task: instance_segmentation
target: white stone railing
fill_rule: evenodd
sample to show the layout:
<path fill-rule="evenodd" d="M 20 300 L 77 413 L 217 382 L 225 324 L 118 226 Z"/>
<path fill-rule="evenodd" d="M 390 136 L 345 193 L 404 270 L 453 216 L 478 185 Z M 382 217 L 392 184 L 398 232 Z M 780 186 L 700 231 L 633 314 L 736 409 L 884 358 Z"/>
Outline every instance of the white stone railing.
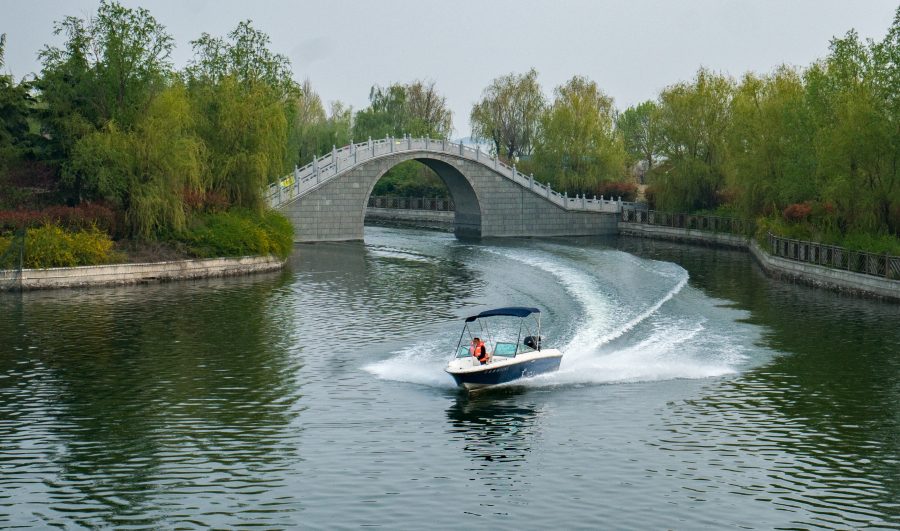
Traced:
<path fill-rule="evenodd" d="M 495 171 L 534 193 L 567 210 L 607 212 L 619 213 L 624 208 L 634 204 L 611 198 L 589 199 L 583 196 L 571 198 L 552 190 L 549 183 L 545 185 L 534 181 L 533 175 L 527 176 L 517 171 L 514 164 L 510 166 L 480 149 L 441 139 L 403 137 L 399 138 L 388 138 L 349 145 L 340 149 L 334 148 L 332 153 L 318 158 L 301 168 L 295 168 L 294 173 L 269 186 L 264 195 L 270 208 L 276 209 L 306 194 L 342 173 L 371 159 L 409 151 L 427 151 L 451 154 L 475 161 Z"/>

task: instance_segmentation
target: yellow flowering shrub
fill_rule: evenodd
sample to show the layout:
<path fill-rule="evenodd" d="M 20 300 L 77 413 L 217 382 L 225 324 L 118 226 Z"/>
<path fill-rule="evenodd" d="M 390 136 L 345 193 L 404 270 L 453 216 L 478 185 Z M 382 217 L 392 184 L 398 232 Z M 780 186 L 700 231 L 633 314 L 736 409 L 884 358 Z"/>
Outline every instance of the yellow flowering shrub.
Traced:
<path fill-rule="evenodd" d="M 96 265 L 123 262 L 122 256 L 112 250 L 113 243 L 107 234 L 96 229 L 81 231 L 68 231 L 57 225 L 46 224 L 38 228 L 28 230 L 25 239 L 24 268 L 72 267 L 77 266 Z"/>

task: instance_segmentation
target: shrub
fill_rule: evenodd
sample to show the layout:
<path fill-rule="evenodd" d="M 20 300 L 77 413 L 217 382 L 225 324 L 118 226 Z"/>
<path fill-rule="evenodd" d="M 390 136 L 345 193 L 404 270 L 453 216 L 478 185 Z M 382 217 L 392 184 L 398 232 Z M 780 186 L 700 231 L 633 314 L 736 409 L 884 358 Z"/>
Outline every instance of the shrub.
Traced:
<path fill-rule="evenodd" d="M 198 192 L 187 189 L 184 192 L 184 200 L 187 207 L 193 212 L 206 213 L 212 213 L 223 212 L 227 210 L 229 206 L 229 200 L 223 195 L 212 191 L 206 192 Z"/>
<path fill-rule="evenodd" d="M 616 199 L 621 197 L 623 201 L 635 201 L 637 193 L 636 184 L 629 182 L 625 182 L 609 181 L 601 184 L 590 191 L 588 195 L 596 195 L 598 198 L 602 196 L 607 199 Z"/>
<path fill-rule="evenodd" d="M 790 204 L 785 209 L 782 215 L 783 219 L 788 222 L 798 222 L 808 220 L 812 213 L 812 209 L 810 206 L 803 204 Z"/>
<path fill-rule="evenodd" d="M 164 235 L 169 239 L 183 242 L 191 254 L 197 258 L 232 257 L 255 255 L 275 255 L 284 260 L 293 250 L 293 226 L 287 218 L 276 212 L 267 212 L 261 215 L 253 213 L 247 209 L 235 208 L 227 212 L 197 215 L 189 226 L 184 230 Z"/>
<path fill-rule="evenodd" d="M 117 263 L 122 261 L 122 257 L 112 251 L 113 243 L 108 235 L 96 229 L 76 231 L 68 231 L 57 225 L 46 223 L 36 228 L 28 230 L 25 237 L 24 268 L 35 268 L 68 267 Z M 12 237 L 0 238 L 0 255 L 9 247 Z"/>

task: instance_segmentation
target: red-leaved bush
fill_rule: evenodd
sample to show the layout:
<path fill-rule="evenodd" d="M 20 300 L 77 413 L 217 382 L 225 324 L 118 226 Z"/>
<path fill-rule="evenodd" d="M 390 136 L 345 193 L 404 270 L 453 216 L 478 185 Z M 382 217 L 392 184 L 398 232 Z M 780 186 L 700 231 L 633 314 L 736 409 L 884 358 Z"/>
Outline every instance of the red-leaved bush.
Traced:
<path fill-rule="evenodd" d="M 806 201 L 801 204 L 791 204 L 786 207 L 782 215 L 784 220 L 790 222 L 796 222 L 808 220 L 817 220 L 835 212 L 834 206 L 829 203 L 824 203 L 817 201 Z"/>
<path fill-rule="evenodd" d="M 619 182 L 613 181 L 604 183 L 600 185 L 591 192 L 599 198 L 601 195 L 605 199 L 618 199 L 620 196 L 623 201 L 635 201 L 637 189 L 635 184 L 630 182 Z"/>
<path fill-rule="evenodd" d="M 788 222 L 798 222 L 808 220 L 812 212 L 811 206 L 804 204 L 794 204 L 791 204 L 786 207 L 782 214 L 783 219 Z"/>
<path fill-rule="evenodd" d="M 212 213 L 222 212 L 227 210 L 229 206 L 229 200 L 224 196 L 215 192 L 198 192 L 185 189 L 184 194 L 184 200 L 186 205 L 190 210 L 195 212 Z"/>
<path fill-rule="evenodd" d="M 35 227 L 48 223 L 70 230 L 85 230 L 95 227 L 99 230 L 111 236 L 117 235 L 121 224 L 121 215 L 107 206 L 99 204 L 82 204 L 75 207 L 56 206 L 40 210 L 0 210 L 0 235 L 16 231 L 24 226 Z"/>

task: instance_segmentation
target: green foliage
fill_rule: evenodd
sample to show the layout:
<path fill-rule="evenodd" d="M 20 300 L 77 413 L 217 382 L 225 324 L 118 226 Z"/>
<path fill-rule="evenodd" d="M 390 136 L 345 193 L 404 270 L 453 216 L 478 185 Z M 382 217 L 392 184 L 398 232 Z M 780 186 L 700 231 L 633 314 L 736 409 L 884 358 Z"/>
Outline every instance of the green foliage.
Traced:
<path fill-rule="evenodd" d="M 283 56 L 270 52 L 267 48 L 270 39 L 263 33 L 252 28 L 248 20 L 228 34 L 229 41 L 204 34 L 192 43 L 195 54 L 185 72 L 192 100 L 198 116 L 196 131 L 207 149 L 210 186 L 225 195 L 233 204 L 261 211 L 263 207 L 261 192 L 264 186 L 288 171 L 287 147 L 289 127 L 288 117 L 295 113 L 294 103 L 300 94 L 300 87 L 292 81 L 289 61 Z"/>
<path fill-rule="evenodd" d="M 274 90 L 279 98 L 288 98 L 297 94 L 299 87 L 292 79 L 291 63 L 285 56 L 271 52 L 268 48 L 270 40 L 267 35 L 251 26 L 252 20 L 238 23 L 238 27 L 227 35 L 230 42 L 222 38 L 215 38 L 206 33 L 202 34 L 200 38 L 191 42 L 195 55 L 186 68 L 185 73 L 190 80 L 204 82 L 216 82 L 228 78 L 233 78 L 241 84 L 263 84 Z"/>
<path fill-rule="evenodd" d="M 11 76 L 0 74 L 0 163 L 20 151 L 30 134 L 30 125 L 29 120 L 32 114 L 35 101 L 30 94 L 31 84 L 25 82 L 17 84 Z M 3 33 L 0 37 L 0 68 L 2 68 L 3 60 L 3 45 L 7 36 Z"/>
<path fill-rule="evenodd" d="M 356 113 L 353 128 L 353 137 L 361 140 L 370 137 L 374 139 L 384 138 L 388 136 L 401 137 L 408 134 L 417 137 L 443 138 L 450 136 L 452 129 L 452 113 L 447 107 L 446 98 L 437 92 L 434 81 L 426 80 L 416 80 L 407 85 L 395 84 L 388 87 L 373 86 L 370 92 L 370 106 Z"/>
<path fill-rule="evenodd" d="M 234 77 L 226 76 L 214 84 L 195 84 L 191 91 L 191 101 L 196 111 L 196 134 L 202 141 L 206 151 L 209 184 L 213 189 L 222 193 L 234 204 L 261 211 L 263 204 L 261 195 L 263 187 L 285 173 L 283 166 L 287 136 L 287 123 L 283 109 L 270 86 L 263 84 L 242 84 Z"/>
<path fill-rule="evenodd" d="M 326 119 L 323 110 L 320 118 L 316 117 L 315 121 L 311 121 L 304 124 L 297 134 L 292 134 L 291 141 L 292 147 L 296 147 L 296 155 L 299 160 L 299 165 L 305 165 L 311 162 L 313 157 L 321 156 L 331 152 L 334 147 L 342 147 L 348 145 L 351 139 L 352 107 L 345 107 L 343 103 L 339 101 L 330 102 L 330 114 Z"/>
<path fill-rule="evenodd" d="M 692 211 L 705 208 L 716 208 L 716 193 L 725 186 L 726 132 L 730 122 L 730 103 L 734 87 L 733 79 L 724 75 L 717 75 L 701 67 L 693 81 L 678 83 L 664 89 L 660 95 L 660 123 L 667 168 L 653 174 L 658 208 L 671 211 Z"/>
<path fill-rule="evenodd" d="M 66 34 L 65 48 L 47 47 L 38 54 L 44 66 L 38 86 L 44 106 L 43 122 L 54 130 L 54 135 L 64 152 L 80 137 L 113 121 L 120 127 L 127 127 L 136 122 L 173 72 L 169 58 L 174 45 L 172 37 L 145 9 L 129 9 L 116 2 L 102 0 L 97 15 L 86 20 L 71 15 L 55 26 L 55 34 Z"/>
<path fill-rule="evenodd" d="M 236 257 L 252 255 L 274 255 L 284 260 L 292 251 L 294 230 L 290 221 L 278 212 L 270 211 L 260 214 L 247 209 L 234 208 L 228 212 L 210 213 L 197 215 L 188 228 L 178 231 L 173 231 L 164 235 L 165 239 L 173 240 L 184 243 L 191 254 L 199 258 L 226 257 Z"/>
<path fill-rule="evenodd" d="M 624 174 L 626 156 L 622 137 L 615 127 L 613 99 L 604 93 L 595 82 L 577 76 L 554 90 L 555 101 L 542 120 L 543 135 L 539 139 L 534 153 L 535 162 L 541 173 L 539 178 L 549 180 L 555 189 L 571 193 L 587 193 L 604 182 L 620 178 Z"/>
<path fill-rule="evenodd" d="M 78 141 L 65 168 L 64 178 L 71 182 L 80 177 L 86 189 L 123 205 L 131 234 L 147 238 L 163 227 L 179 228 L 184 226 L 186 219 L 184 190 L 196 190 L 202 188 L 203 146 L 192 134 L 193 118 L 184 88 L 179 84 L 155 97 L 140 121 L 128 129 L 120 128 L 115 121 L 110 121 L 105 128 L 87 135 Z"/>
<path fill-rule="evenodd" d="M 373 190 L 372 195 L 379 196 L 422 197 L 449 197 L 450 193 L 446 186 L 437 174 L 425 165 L 415 160 L 410 160 L 398 164 L 390 169 L 378 182 Z"/>
<path fill-rule="evenodd" d="M 57 225 L 45 224 L 37 228 L 28 230 L 26 234 L 23 267 L 30 268 L 70 267 L 118 263 L 123 261 L 123 257 L 112 251 L 113 243 L 107 234 L 96 229 L 80 231 L 67 231 Z M 0 256 L 4 253 L 12 241 L 11 237 L 0 237 Z"/>
<path fill-rule="evenodd" d="M 474 105 L 470 115 L 470 121 L 472 125 L 472 137 L 478 142 L 491 142 L 494 153 L 509 159 L 531 155 L 541 131 L 541 119 L 546 107 L 546 102 L 541 88 L 537 81 L 537 73 L 533 68 L 523 75 L 509 74 L 494 79 L 489 86 L 484 89 L 481 100 Z"/>
<path fill-rule="evenodd" d="M 659 106 L 654 101 L 647 101 L 635 107 L 630 107 L 619 116 L 617 125 L 623 135 L 626 152 L 632 161 L 647 161 L 647 171 L 652 170 L 655 162 L 658 158 L 662 149 L 663 138 L 661 130 Z"/>

